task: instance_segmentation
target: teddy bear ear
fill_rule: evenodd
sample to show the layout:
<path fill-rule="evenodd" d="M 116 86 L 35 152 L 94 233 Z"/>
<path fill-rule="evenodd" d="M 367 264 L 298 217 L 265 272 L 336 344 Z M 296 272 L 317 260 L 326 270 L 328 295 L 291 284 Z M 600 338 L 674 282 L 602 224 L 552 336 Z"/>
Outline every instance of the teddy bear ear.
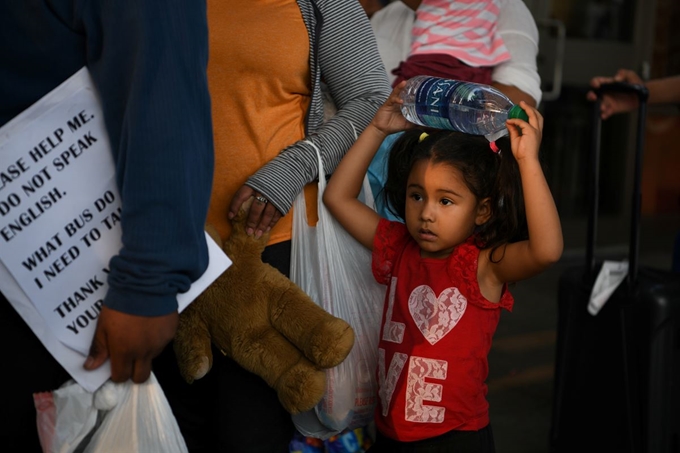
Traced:
<path fill-rule="evenodd" d="M 205 230 L 212 239 L 220 246 L 222 245 L 222 241 L 218 232 L 216 228 L 211 224 L 207 223 L 205 226 Z"/>

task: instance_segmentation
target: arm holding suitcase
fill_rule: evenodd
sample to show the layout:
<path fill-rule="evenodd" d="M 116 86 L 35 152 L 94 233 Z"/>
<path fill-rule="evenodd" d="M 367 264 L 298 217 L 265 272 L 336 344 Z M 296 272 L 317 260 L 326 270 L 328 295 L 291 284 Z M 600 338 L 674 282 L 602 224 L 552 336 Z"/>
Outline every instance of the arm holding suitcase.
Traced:
<path fill-rule="evenodd" d="M 632 84 L 645 85 L 649 92 L 648 104 L 680 103 L 680 75 L 654 79 L 645 83 L 638 74 L 631 70 L 625 69 L 620 69 L 614 77 L 595 76 L 590 83 L 591 87 L 597 89 L 603 84 L 615 82 L 624 82 Z M 606 119 L 615 114 L 627 112 L 637 109 L 638 105 L 638 98 L 634 94 L 620 93 L 608 93 L 603 95 L 601 106 L 601 113 L 602 119 Z M 592 91 L 587 92 L 587 99 L 591 101 L 596 101 L 596 94 Z"/>

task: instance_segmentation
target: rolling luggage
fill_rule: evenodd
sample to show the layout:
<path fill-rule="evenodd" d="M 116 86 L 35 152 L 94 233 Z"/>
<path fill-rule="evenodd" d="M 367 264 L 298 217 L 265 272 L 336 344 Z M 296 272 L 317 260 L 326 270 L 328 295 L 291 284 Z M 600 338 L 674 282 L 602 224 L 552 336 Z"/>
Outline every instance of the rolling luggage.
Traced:
<path fill-rule="evenodd" d="M 585 265 L 569 269 L 560 277 L 558 299 L 558 321 L 552 419 L 549 442 L 552 453 L 574 452 L 631 453 L 680 453 L 680 274 L 638 265 L 641 193 L 640 184 L 646 110 L 647 90 L 642 86 L 616 83 L 604 86 L 599 90 L 598 97 L 609 90 L 635 93 L 640 101 L 637 130 L 627 275 L 596 316 L 587 311 L 591 290 L 603 263 L 594 256 L 598 211 L 598 196 L 600 129 L 599 99 L 593 107 L 593 127 L 589 180 L 589 216 Z"/>

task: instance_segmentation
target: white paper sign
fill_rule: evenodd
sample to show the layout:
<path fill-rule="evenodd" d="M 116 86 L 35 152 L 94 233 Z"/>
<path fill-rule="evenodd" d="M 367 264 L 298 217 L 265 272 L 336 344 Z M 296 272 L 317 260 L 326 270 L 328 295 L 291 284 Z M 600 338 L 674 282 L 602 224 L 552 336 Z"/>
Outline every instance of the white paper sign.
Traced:
<path fill-rule="evenodd" d="M 81 372 L 82 363 L 90 345 L 107 286 L 106 280 L 108 261 L 121 249 L 120 200 L 114 177 L 115 170 L 100 103 L 88 72 L 83 68 L 46 96 L 0 129 L 0 279 L 0 289 L 50 351 L 83 387 L 91 389 L 87 382 L 94 373 Z M 177 297 L 181 310 L 232 263 L 212 240 L 208 240 L 210 255 L 210 267 L 188 292 Z M 109 376 L 105 376 L 92 379 L 102 384 Z M 65 351 L 78 351 L 77 360 Z M 79 370 L 73 369 L 76 362 Z"/>

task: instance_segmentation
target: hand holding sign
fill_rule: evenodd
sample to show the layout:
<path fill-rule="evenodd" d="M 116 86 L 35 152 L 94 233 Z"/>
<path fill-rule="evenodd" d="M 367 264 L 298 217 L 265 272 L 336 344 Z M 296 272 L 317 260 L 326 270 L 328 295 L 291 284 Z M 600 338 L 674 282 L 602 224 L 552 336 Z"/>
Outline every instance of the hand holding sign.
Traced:
<path fill-rule="evenodd" d="M 155 317 L 133 316 L 105 308 L 102 304 L 107 291 L 108 261 L 121 250 L 121 202 L 115 181 L 113 161 L 100 104 L 88 72 L 84 68 L 0 129 L 0 289 L 46 347 L 80 385 L 92 392 L 107 379 L 144 381 L 149 376 L 151 360 L 172 337 L 177 325 L 177 313 Z M 210 264 L 203 276 L 177 298 L 180 311 L 232 263 L 214 242 L 207 236 Z M 87 362 L 87 371 L 82 367 L 93 343 L 91 355 Z M 104 363 L 111 358 L 111 376 Z"/>
<path fill-rule="evenodd" d="M 130 379 L 137 383 L 145 382 L 150 375 L 152 358 L 158 355 L 174 336 L 178 325 L 178 313 L 174 312 L 167 315 L 155 317 L 134 316 L 103 307 L 100 314 L 89 355 L 85 363 L 85 368 L 92 371 L 104 364 L 108 357 L 111 361 L 111 381 L 116 382 L 124 382 Z M 116 345 L 115 349 L 109 346 Z"/>

